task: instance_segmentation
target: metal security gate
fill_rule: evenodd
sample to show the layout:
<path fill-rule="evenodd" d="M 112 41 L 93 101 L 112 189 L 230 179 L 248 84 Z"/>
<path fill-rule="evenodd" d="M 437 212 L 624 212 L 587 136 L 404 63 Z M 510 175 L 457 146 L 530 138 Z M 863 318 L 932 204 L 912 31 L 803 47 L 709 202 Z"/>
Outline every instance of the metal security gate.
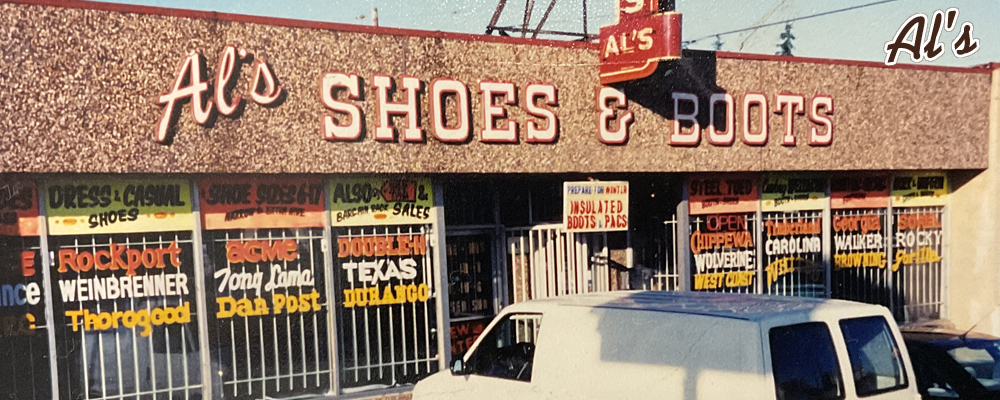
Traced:
<path fill-rule="evenodd" d="M 832 211 L 832 245 L 831 298 L 842 299 L 881 305 L 891 309 L 893 304 L 892 295 L 892 276 L 888 267 L 890 241 L 887 216 L 888 210 L 884 208 L 874 209 L 838 209 Z"/>
<path fill-rule="evenodd" d="M 514 302 L 572 294 L 607 291 L 611 290 L 611 271 L 608 261 L 607 233 L 574 233 L 564 231 L 562 224 L 550 224 L 531 227 L 506 228 L 508 268 L 512 273 Z"/>
<path fill-rule="evenodd" d="M 439 295 L 434 269 L 431 225 L 391 225 L 371 227 L 337 227 L 333 229 L 335 262 L 333 268 L 335 288 L 340 384 L 345 393 L 415 382 L 437 371 L 439 366 L 438 337 L 436 299 Z"/>
<path fill-rule="evenodd" d="M 59 376 L 68 377 L 60 381 L 60 398 L 103 400 L 130 399 L 200 399 L 202 391 L 196 308 L 192 232 L 178 232 L 60 236 L 50 236 L 51 258 L 57 271 L 75 257 L 79 273 L 70 268 L 53 275 L 53 289 L 59 288 L 54 300 L 55 319 L 61 340 L 57 342 Z M 166 268 L 140 268 L 131 276 L 102 269 L 95 263 L 114 258 L 116 253 L 155 254 L 159 250 Z M 87 285 L 87 291 L 73 290 L 71 286 Z M 165 250 L 174 249 L 171 256 Z"/>
<path fill-rule="evenodd" d="M 763 213 L 763 223 L 761 228 L 763 235 L 762 289 L 764 294 L 825 298 L 829 295 L 826 286 L 827 267 L 824 263 L 823 246 L 822 211 L 817 210 L 809 211 L 775 212 Z"/>
<path fill-rule="evenodd" d="M 206 291 L 212 294 L 208 296 L 208 326 L 213 370 L 217 371 L 222 385 L 221 395 L 227 399 L 255 399 L 326 393 L 330 387 L 330 372 L 326 290 L 322 240 L 323 228 L 301 228 L 297 229 L 259 229 L 206 231 L 202 239 L 206 244 Z M 256 255 L 255 248 L 262 248 L 261 255 Z"/>
<path fill-rule="evenodd" d="M 893 208 L 893 227 L 891 269 L 894 283 L 894 305 L 893 310 L 897 318 L 907 322 L 925 319 L 936 319 L 942 316 L 944 281 L 943 239 L 945 222 L 944 207 L 940 206 L 925 207 Z"/>
<path fill-rule="evenodd" d="M 680 225 L 675 217 L 670 220 L 664 222 L 664 229 L 663 240 L 658 242 L 658 254 L 664 255 L 660 261 L 656 264 L 660 267 L 655 273 L 650 281 L 650 287 L 641 289 L 675 291 L 679 289 L 680 285 L 680 273 L 679 268 L 681 255 L 679 249 L 680 247 L 678 241 L 681 236 Z"/>
<path fill-rule="evenodd" d="M 642 247 L 633 248 L 634 256 L 633 266 L 628 272 L 629 276 L 630 290 L 678 291 L 681 282 L 679 267 L 682 263 L 680 251 L 682 244 L 678 241 L 682 234 L 680 230 L 681 226 L 674 215 L 668 220 L 662 222 L 659 227 L 661 230 L 654 239 Z"/>

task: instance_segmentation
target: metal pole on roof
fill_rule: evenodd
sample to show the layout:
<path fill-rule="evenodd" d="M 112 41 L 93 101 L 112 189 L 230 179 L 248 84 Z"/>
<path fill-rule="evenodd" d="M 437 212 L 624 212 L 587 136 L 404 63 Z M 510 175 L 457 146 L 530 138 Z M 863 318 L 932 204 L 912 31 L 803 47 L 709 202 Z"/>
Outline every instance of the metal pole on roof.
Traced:
<path fill-rule="evenodd" d="M 536 38 L 543 25 L 544 25 L 548 18 L 556 3 L 556 0 L 551 0 L 549 5 L 546 10 L 532 35 L 532 38 Z"/>
<path fill-rule="evenodd" d="M 485 33 L 488 35 L 492 34 L 494 28 L 499 19 L 506 4 L 507 0 L 500 0 L 490 21 L 488 25 Z"/>
<path fill-rule="evenodd" d="M 534 6 L 534 0 L 526 0 L 525 10 L 524 15 L 523 22 L 521 30 L 521 37 L 525 37 L 528 30 L 528 25 L 530 21 Z"/>
<path fill-rule="evenodd" d="M 374 7 L 372 9 L 372 16 L 373 26 L 377 27 L 379 26 L 379 22 L 378 9 Z"/>

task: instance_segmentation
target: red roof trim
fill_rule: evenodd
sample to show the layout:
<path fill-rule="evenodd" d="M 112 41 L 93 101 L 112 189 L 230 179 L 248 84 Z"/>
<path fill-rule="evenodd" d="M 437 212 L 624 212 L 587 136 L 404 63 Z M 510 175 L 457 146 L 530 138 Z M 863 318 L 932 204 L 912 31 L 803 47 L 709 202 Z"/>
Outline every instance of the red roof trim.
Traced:
<path fill-rule="evenodd" d="M 942 72 L 971 73 L 990 74 L 992 70 L 983 66 L 965 67 L 939 66 L 923 64 L 898 64 L 894 66 L 888 66 L 880 62 L 802 57 L 729 52 L 718 51 L 716 58 L 761 61 L 771 61 L 795 63 L 807 63 L 864 67 L 869 68 L 901 69 L 910 70 L 921 70 Z"/>
<path fill-rule="evenodd" d="M 191 10 L 90 1 L 70 0 L 0 0 L 0 3 L 9 3 L 117 12 L 186 18 L 215 20 L 287 27 L 388 35 L 448 39 L 453 40 L 502 43 L 523 45 L 546 46 L 567 48 L 598 49 L 598 43 L 522 38 L 408 29 L 301 20 L 293 19 Z"/>

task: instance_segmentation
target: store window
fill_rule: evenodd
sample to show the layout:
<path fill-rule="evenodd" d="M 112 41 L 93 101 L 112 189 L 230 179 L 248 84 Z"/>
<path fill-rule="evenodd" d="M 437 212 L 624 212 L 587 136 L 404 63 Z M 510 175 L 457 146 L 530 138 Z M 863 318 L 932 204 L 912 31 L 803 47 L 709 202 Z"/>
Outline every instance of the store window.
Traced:
<path fill-rule="evenodd" d="M 531 381 L 534 354 L 541 324 L 541 316 L 536 314 L 510 314 L 500 321 L 486 335 L 469 359 L 470 370 L 472 374 L 483 376 L 529 382 Z"/>
<path fill-rule="evenodd" d="M 858 396 L 865 396 L 897 390 L 907 387 L 907 382 L 902 359 L 896 342 L 889 327 L 884 318 L 880 317 L 866 317 L 862 318 L 847 319 L 840 321 L 840 326 L 844 336 L 852 368 L 852 374 Z"/>
<path fill-rule="evenodd" d="M 444 184 L 444 196 L 445 222 L 448 227 L 470 225 L 493 225 L 495 221 L 495 202 L 493 196 L 493 189 L 487 181 L 464 181 L 462 182 L 451 182 Z"/>
<path fill-rule="evenodd" d="M 687 188 L 689 203 L 689 243 L 690 253 L 689 264 L 691 269 L 689 287 L 695 291 L 738 293 L 759 293 L 759 263 L 757 258 L 758 228 L 758 178 L 747 175 L 729 176 L 698 176 L 688 179 Z"/>
<path fill-rule="evenodd" d="M 325 393 L 330 389 L 330 357 L 328 337 L 329 307 L 323 253 L 323 230 L 324 186 L 318 179 L 252 177 L 238 182 L 221 179 L 204 179 L 198 183 L 202 219 L 209 345 L 214 378 L 225 399 L 283 398 Z"/>
<path fill-rule="evenodd" d="M 823 209 L 827 208 L 827 178 L 806 174 L 781 174 L 766 174 L 763 179 L 761 199 L 762 221 L 762 239 L 760 245 L 763 255 L 762 271 L 763 275 L 762 293 L 769 294 L 824 298 L 828 296 L 827 280 L 828 268 L 824 258 Z"/>
<path fill-rule="evenodd" d="M 0 181 L 0 265 L 0 388 L 4 388 L 6 397 L 20 399 L 44 399 L 51 398 L 48 334 L 50 329 L 45 320 L 44 267 L 41 260 L 39 230 L 39 211 L 35 183 L 26 181 Z"/>
<path fill-rule="evenodd" d="M 897 175 L 893 178 L 892 187 L 893 208 L 892 212 L 891 261 L 889 268 L 892 274 L 894 293 L 892 310 L 897 320 L 906 321 L 941 318 L 944 301 L 944 279 L 945 207 L 948 195 L 947 176 L 943 173 L 914 173 Z"/>
<path fill-rule="evenodd" d="M 827 267 L 823 259 L 822 211 L 815 210 L 763 213 L 764 275 L 764 294 L 771 294 L 823 298 L 827 296 L 826 279 Z"/>
<path fill-rule="evenodd" d="M 844 399 L 845 392 L 838 360 L 829 329 L 824 323 L 818 322 L 807 323 L 771 328 L 769 334 L 772 369 L 778 400 L 819 399 Z"/>
<path fill-rule="evenodd" d="M 451 328 L 452 359 L 463 356 L 492 319 L 495 314 L 494 273 L 492 266 L 492 250 L 493 234 L 486 233 L 477 235 L 450 236 L 447 241 L 449 301 Z"/>
<path fill-rule="evenodd" d="M 496 181 L 500 203 L 501 222 L 506 227 L 522 227 L 540 224 L 562 223 L 562 180 L 553 179 L 541 180 L 534 180 L 529 177 L 510 181 L 501 179 Z"/>
<path fill-rule="evenodd" d="M 202 389 L 196 291 L 191 190 L 187 181 L 178 179 L 75 179 L 47 182 L 45 190 L 49 250 L 53 257 L 52 281 L 60 399 L 115 399 L 141 395 L 156 397 L 199 397 Z"/>
<path fill-rule="evenodd" d="M 435 259 L 433 198 L 430 180 L 423 178 L 338 178 L 329 182 L 332 235 L 334 303 L 336 326 L 339 383 L 345 393 L 415 382 L 437 371 L 441 355 L 438 351 L 440 328 L 437 324 L 439 287 L 437 277 L 438 263 Z M 370 193 L 365 198 L 338 194 L 354 192 Z"/>
<path fill-rule="evenodd" d="M 428 226 L 405 225 L 379 227 L 347 227 L 334 229 L 334 237 L 339 247 L 334 268 L 337 273 L 336 292 L 341 385 L 348 391 L 352 388 L 368 386 L 391 386 L 404 383 L 413 383 L 437 370 L 438 364 L 436 316 L 437 310 L 432 293 L 436 293 L 432 263 L 433 250 L 428 240 L 430 230 Z M 383 251 L 363 245 L 366 241 L 388 243 Z"/>
<path fill-rule="evenodd" d="M 719 214 L 695 215 L 690 217 L 692 282 L 690 287 L 695 291 L 738 293 L 756 293 L 759 285 L 758 276 L 756 215 L 751 213 Z"/>

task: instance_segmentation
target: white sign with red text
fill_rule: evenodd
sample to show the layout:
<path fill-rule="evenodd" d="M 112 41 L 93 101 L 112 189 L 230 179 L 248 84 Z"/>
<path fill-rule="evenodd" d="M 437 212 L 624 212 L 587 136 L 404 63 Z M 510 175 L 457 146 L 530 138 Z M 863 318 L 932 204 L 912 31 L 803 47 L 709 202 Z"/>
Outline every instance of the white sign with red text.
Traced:
<path fill-rule="evenodd" d="M 629 198 L 629 182 L 625 181 L 589 181 L 585 182 L 564 182 L 564 226 L 566 231 L 581 232 L 624 231 L 628 229 Z"/>

